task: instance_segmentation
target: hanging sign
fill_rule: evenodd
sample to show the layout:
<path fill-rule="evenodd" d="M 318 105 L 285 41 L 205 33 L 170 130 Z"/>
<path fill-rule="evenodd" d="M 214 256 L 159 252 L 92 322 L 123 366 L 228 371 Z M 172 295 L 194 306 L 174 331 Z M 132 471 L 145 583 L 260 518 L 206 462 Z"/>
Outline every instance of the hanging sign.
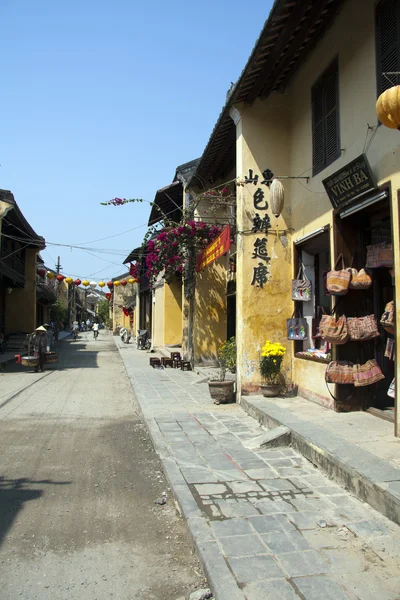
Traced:
<path fill-rule="evenodd" d="M 376 190 L 376 184 L 366 155 L 363 154 L 329 177 L 322 181 L 329 198 L 334 209 L 341 208 L 365 193 Z"/>
<path fill-rule="evenodd" d="M 196 271 L 199 272 L 207 266 L 216 260 L 228 251 L 230 247 L 230 225 L 227 225 L 220 234 L 219 236 L 200 253 L 197 262 Z"/>

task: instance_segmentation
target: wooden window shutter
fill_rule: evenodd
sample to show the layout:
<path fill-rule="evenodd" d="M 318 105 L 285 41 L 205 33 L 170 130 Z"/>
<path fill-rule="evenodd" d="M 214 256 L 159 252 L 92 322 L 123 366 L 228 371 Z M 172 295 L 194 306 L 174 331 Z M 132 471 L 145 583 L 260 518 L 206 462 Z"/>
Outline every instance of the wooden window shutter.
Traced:
<path fill-rule="evenodd" d="M 386 77 L 382 73 L 400 71 L 400 3 L 396 0 L 384 0 L 377 6 L 376 17 L 376 46 L 377 68 L 377 88 L 378 96 L 384 91 L 394 85 L 400 84 L 400 76 L 395 75 Z"/>
<path fill-rule="evenodd" d="M 338 62 L 336 59 L 322 75 L 312 88 L 312 132 L 313 154 L 313 175 L 316 175 L 340 156 L 339 101 L 338 74 Z"/>
<path fill-rule="evenodd" d="M 313 173 L 318 172 L 324 168 L 325 162 L 325 151 L 324 120 L 325 114 L 323 96 L 323 88 L 321 80 L 312 88 L 312 133 L 313 155 Z"/>

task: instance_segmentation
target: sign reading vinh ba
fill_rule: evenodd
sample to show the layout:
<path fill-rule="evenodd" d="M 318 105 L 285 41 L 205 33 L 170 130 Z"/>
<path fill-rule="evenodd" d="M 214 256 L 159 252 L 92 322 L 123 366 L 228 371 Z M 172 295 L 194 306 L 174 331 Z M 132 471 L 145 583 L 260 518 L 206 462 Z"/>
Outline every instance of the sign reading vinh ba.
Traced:
<path fill-rule="evenodd" d="M 369 164 L 366 156 L 363 154 L 329 177 L 322 181 L 331 202 L 334 208 L 341 208 L 361 196 L 363 196 L 367 193 L 376 189 L 376 184 Z"/>
<path fill-rule="evenodd" d="M 196 271 L 198 272 L 202 270 L 207 266 L 216 260 L 230 249 L 230 227 L 228 224 L 216 239 L 203 250 L 200 254 L 197 261 Z"/>

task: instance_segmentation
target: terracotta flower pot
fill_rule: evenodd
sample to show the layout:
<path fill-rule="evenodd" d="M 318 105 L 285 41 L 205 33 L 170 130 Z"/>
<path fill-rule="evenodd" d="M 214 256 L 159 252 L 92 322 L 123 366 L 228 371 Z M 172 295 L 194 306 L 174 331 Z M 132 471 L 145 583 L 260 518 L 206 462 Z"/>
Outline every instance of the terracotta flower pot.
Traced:
<path fill-rule="evenodd" d="M 265 383 L 267 384 L 261 384 L 261 388 L 262 394 L 265 397 L 278 397 L 281 390 L 281 386 L 278 382 L 278 384 Z"/>
<path fill-rule="evenodd" d="M 233 402 L 234 381 L 209 381 L 208 384 L 211 398 L 218 404 L 223 404 Z"/>

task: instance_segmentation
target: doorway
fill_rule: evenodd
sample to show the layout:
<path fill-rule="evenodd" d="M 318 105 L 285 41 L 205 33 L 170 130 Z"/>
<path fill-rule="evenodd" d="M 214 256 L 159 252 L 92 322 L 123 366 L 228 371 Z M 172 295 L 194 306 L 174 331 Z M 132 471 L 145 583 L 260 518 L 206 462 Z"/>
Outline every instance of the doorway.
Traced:
<path fill-rule="evenodd" d="M 387 393 L 395 372 L 394 354 L 389 359 L 387 349 L 395 337 L 385 331 L 378 323 L 385 309 L 386 304 L 395 298 L 395 282 L 392 264 L 367 269 L 372 278 L 372 284 L 369 289 L 359 290 L 350 290 L 345 296 L 335 297 L 336 315 L 344 314 L 348 317 L 360 317 L 373 314 L 377 322 L 380 336 L 368 341 L 347 343 L 337 347 L 337 359 L 350 361 L 356 364 L 364 364 L 370 359 L 375 359 L 386 378 L 374 384 L 359 388 L 338 385 L 338 396 L 346 405 L 343 410 L 366 410 L 387 420 L 394 421 L 395 402 Z M 348 211 L 338 212 L 335 216 L 335 252 L 337 258 L 342 252 L 346 268 L 351 266 L 359 270 L 367 265 L 367 247 L 382 244 L 392 244 L 392 225 L 390 201 L 390 195 L 387 191 L 371 197 L 371 204 L 368 203 L 368 197 L 362 204 L 363 208 L 354 207 Z M 378 201 L 373 200 L 379 197 Z"/>

